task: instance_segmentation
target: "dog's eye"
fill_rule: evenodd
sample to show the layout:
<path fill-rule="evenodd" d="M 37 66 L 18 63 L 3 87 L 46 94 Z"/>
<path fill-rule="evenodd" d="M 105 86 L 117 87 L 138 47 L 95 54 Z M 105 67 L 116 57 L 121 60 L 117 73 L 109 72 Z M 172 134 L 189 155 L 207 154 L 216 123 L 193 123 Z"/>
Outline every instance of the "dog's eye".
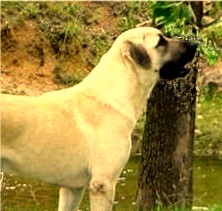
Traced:
<path fill-rule="evenodd" d="M 156 47 L 165 46 L 167 45 L 167 40 L 161 35 L 159 35 L 159 40 Z"/>

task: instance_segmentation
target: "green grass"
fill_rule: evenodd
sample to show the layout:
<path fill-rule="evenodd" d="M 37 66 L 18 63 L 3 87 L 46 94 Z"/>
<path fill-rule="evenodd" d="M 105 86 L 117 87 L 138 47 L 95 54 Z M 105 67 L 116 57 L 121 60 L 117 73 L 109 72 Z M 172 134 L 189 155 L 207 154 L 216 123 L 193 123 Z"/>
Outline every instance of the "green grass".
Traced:
<path fill-rule="evenodd" d="M 196 127 L 195 150 L 196 153 L 200 155 L 211 155 L 217 153 L 217 149 L 222 143 L 222 98 L 221 94 L 216 94 L 212 95 L 206 94 L 205 95 L 201 95 L 198 100 L 197 106 Z"/>
<path fill-rule="evenodd" d="M 215 204 L 210 207 L 210 211 L 222 211 L 222 204 Z"/>

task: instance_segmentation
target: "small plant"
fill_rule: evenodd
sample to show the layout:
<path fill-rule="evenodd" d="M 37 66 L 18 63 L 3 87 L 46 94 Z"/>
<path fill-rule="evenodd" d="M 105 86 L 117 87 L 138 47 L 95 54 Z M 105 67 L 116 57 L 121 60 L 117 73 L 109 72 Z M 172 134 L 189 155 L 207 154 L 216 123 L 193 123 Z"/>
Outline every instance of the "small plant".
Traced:
<path fill-rule="evenodd" d="M 72 40 L 73 37 L 77 35 L 75 34 L 77 34 L 79 30 L 79 25 L 78 27 L 76 19 L 73 19 L 73 20 L 69 22 L 62 27 L 60 35 L 64 35 L 64 39 L 63 41 L 65 42 L 69 40 Z"/>
<path fill-rule="evenodd" d="M 131 1 L 133 2 L 127 2 L 125 5 L 124 9 L 122 11 L 122 15 L 121 13 L 122 19 L 120 20 L 119 27 L 120 31 L 124 31 L 128 29 L 133 28 L 139 23 L 145 21 L 147 18 L 147 11 L 148 11 L 150 7 L 149 8 L 150 3 L 148 2 L 140 2 L 134 1 L 136 2 Z M 140 15 L 137 14 L 140 13 Z"/>
<path fill-rule="evenodd" d="M 55 79 L 54 79 L 56 83 L 58 83 L 62 84 L 66 86 L 72 86 L 82 81 L 84 77 L 82 73 L 80 72 L 82 71 L 68 72 L 61 67 L 62 66 L 57 65 L 56 67 L 55 65 L 54 71 L 55 75 Z"/>
<path fill-rule="evenodd" d="M 27 18 L 31 19 L 33 18 L 37 18 L 37 17 L 41 12 L 39 6 L 41 5 L 38 3 L 27 2 L 24 6 L 22 10 L 22 15 L 23 15 Z"/>

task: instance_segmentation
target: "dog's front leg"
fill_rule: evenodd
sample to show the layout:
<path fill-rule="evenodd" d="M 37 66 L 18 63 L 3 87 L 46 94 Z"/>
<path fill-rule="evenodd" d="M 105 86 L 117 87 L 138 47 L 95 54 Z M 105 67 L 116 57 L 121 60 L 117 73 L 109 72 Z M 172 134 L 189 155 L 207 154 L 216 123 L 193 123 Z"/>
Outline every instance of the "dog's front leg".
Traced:
<path fill-rule="evenodd" d="M 59 207 L 58 211 L 77 211 L 79 207 L 81 201 L 85 188 L 72 188 L 74 189 L 62 187 L 60 188 L 59 197 Z"/>
<path fill-rule="evenodd" d="M 111 211 L 113 206 L 114 201 L 115 189 L 116 182 L 104 179 L 94 178 L 93 178 L 90 183 L 90 203 L 91 211 Z"/>

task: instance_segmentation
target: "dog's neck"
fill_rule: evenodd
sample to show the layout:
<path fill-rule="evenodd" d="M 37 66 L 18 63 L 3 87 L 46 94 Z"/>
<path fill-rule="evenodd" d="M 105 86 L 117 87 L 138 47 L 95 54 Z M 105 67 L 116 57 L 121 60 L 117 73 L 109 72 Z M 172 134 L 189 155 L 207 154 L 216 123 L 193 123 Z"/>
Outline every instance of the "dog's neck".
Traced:
<path fill-rule="evenodd" d="M 139 76 L 138 76 L 137 72 L 133 71 L 130 67 L 127 68 L 124 63 L 117 58 L 113 58 L 112 55 L 104 55 L 99 63 L 92 71 L 83 81 L 86 86 L 90 95 L 93 95 L 93 93 L 96 93 L 96 98 L 100 101 L 105 103 L 118 110 L 135 124 L 140 115 L 149 95 L 152 88 L 157 80 L 156 74 L 149 75 L 145 72 Z"/>

